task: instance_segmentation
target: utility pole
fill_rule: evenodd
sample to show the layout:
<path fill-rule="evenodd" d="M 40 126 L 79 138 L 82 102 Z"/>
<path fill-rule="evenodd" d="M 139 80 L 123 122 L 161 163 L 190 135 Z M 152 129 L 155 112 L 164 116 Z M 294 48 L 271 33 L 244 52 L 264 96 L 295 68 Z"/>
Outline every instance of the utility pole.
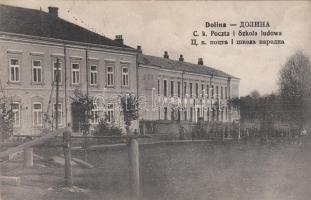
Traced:
<path fill-rule="evenodd" d="M 60 63 L 58 58 L 57 57 L 56 66 L 56 96 L 55 111 L 55 121 L 56 123 L 55 128 L 57 131 L 58 127 L 58 122 L 59 118 L 58 114 L 59 98 L 59 73 Z"/>

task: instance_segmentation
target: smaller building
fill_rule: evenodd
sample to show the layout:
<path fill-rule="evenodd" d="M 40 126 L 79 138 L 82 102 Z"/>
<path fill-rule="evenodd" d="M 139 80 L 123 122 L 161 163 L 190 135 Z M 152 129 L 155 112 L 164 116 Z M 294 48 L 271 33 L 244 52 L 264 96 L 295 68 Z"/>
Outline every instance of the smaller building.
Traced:
<path fill-rule="evenodd" d="M 229 99 L 239 96 L 239 78 L 233 76 L 222 71 L 204 65 L 202 57 L 199 59 L 197 64 L 185 62 L 182 54 L 178 60 L 173 60 L 169 58 L 168 52 L 165 51 L 163 58 L 142 54 L 141 47 L 138 47 L 139 54 L 138 59 L 138 92 L 140 97 L 143 98 L 144 105 L 141 105 L 141 118 L 145 120 L 173 120 L 198 121 L 200 118 L 205 121 L 213 121 L 230 122 L 239 119 L 238 111 L 230 107 L 228 103 Z"/>

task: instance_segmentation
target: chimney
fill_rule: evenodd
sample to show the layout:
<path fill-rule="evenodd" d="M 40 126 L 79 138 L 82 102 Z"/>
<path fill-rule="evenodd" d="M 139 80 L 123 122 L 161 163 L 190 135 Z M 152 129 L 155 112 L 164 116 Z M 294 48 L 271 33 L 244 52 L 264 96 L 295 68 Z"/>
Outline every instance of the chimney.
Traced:
<path fill-rule="evenodd" d="M 54 7 L 50 6 L 49 8 L 48 6 L 49 14 L 55 17 L 58 17 L 58 7 Z"/>
<path fill-rule="evenodd" d="M 169 59 L 169 56 L 167 51 L 164 51 L 164 58 Z"/>
<path fill-rule="evenodd" d="M 122 35 L 117 35 L 115 36 L 115 40 L 119 45 L 123 45 L 123 39 Z"/>
<path fill-rule="evenodd" d="M 142 54 L 142 49 L 140 45 L 138 45 L 137 48 L 137 52 L 140 54 Z"/>
<path fill-rule="evenodd" d="M 181 54 L 180 53 L 179 61 L 182 62 L 184 61 L 183 55 Z"/>
<path fill-rule="evenodd" d="M 198 61 L 198 65 L 203 65 L 203 58 L 199 58 Z"/>

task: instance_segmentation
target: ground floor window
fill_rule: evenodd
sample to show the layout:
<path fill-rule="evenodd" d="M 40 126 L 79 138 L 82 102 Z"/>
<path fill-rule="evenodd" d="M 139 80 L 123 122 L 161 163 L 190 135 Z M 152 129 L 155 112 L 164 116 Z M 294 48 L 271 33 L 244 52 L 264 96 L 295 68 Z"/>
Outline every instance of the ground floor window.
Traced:
<path fill-rule="evenodd" d="M 93 109 L 91 112 L 91 124 L 98 124 L 99 122 L 99 110 L 97 109 Z"/>
<path fill-rule="evenodd" d="M 167 107 L 164 107 L 164 120 L 167 120 L 167 111 L 168 113 Z"/>
<path fill-rule="evenodd" d="M 42 126 L 42 104 L 40 102 L 36 102 L 34 103 L 33 104 L 33 125 L 36 127 Z"/>
<path fill-rule="evenodd" d="M 106 113 L 107 117 L 107 121 L 110 122 L 114 122 L 114 107 L 112 103 L 111 103 L 107 105 L 107 112 Z"/>
<path fill-rule="evenodd" d="M 12 110 L 13 114 L 13 123 L 14 127 L 19 127 L 20 125 L 20 103 L 18 102 L 13 102 L 11 105 Z"/>

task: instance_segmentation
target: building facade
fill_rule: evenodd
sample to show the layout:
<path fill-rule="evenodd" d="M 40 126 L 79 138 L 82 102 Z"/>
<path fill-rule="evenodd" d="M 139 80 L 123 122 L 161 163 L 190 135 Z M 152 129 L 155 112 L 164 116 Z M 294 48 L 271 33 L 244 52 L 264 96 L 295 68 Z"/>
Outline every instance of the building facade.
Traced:
<path fill-rule="evenodd" d="M 239 120 L 239 111 L 229 106 L 229 99 L 239 97 L 239 79 L 222 71 L 211 68 L 207 66 L 203 65 L 203 59 L 199 57 L 198 64 L 189 63 L 184 61 L 183 55 L 180 55 L 179 61 L 170 59 L 168 53 L 165 52 L 163 58 L 141 54 L 140 53 L 138 61 L 139 81 L 139 94 L 144 98 L 146 102 L 141 110 L 141 118 L 147 120 L 183 120 L 197 122 L 200 118 L 204 121 L 210 121 L 231 122 L 235 120 Z"/>
<path fill-rule="evenodd" d="M 123 127 L 122 116 L 117 99 L 120 95 L 130 93 L 137 94 L 137 87 L 136 50 L 123 44 L 122 36 L 117 36 L 114 41 L 68 22 L 59 17 L 57 8 L 49 7 L 50 12 L 0 5 L 0 44 L 1 48 L 0 55 L 0 75 L 1 87 L 6 96 L 11 98 L 14 115 L 14 133 L 19 134 L 37 134 L 46 126 L 55 127 L 56 93 L 56 86 L 55 82 L 57 69 L 59 72 L 59 100 L 58 111 L 59 119 L 58 126 L 63 127 L 69 124 L 78 129 L 75 118 L 71 111 L 71 98 L 76 89 L 105 103 L 105 107 L 91 111 L 95 114 L 92 123 L 98 123 L 99 116 L 108 115 L 108 120 L 114 123 L 118 126 Z"/>
<path fill-rule="evenodd" d="M 121 128 L 125 128 L 120 103 L 120 97 L 127 94 L 134 94 L 140 98 L 140 120 L 184 120 L 197 121 L 200 117 L 206 121 L 232 121 L 238 118 L 238 112 L 228 107 L 228 99 L 239 96 L 239 79 L 221 71 L 203 65 L 203 59 L 197 64 L 186 63 L 181 55 L 179 61 L 170 59 L 167 53 L 161 58 L 142 54 L 141 48 L 135 49 L 124 44 L 121 35 L 117 35 L 114 40 L 110 39 L 64 20 L 58 16 L 58 7 L 49 7 L 49 12 L 3 5 L 0 5 L 0 80 L 1 92 L 11 99 L 11 103 L 14 114 L 14 134 L 39 134 L 43 128 L 54 128 L 56 124 L 55 115 L 58 110 L 58 127 L 63 127 L 70 124 L 74 131 L 79 131 L 79 121 L 73 111 L 72 100 L 75 91 L 78 90 L 89 96 L 95 97 L 97 103 L 96 107 L 92 112 L 93 117 L 90 123 L 97 124 L 100 118 L 106 116 L 108 121 Z M 59 73 L 59 92 L 58 105 L 56 105 L 56 77 Z M 139 127 L 136 120 L 132 126 L 133 130 Z"/>

